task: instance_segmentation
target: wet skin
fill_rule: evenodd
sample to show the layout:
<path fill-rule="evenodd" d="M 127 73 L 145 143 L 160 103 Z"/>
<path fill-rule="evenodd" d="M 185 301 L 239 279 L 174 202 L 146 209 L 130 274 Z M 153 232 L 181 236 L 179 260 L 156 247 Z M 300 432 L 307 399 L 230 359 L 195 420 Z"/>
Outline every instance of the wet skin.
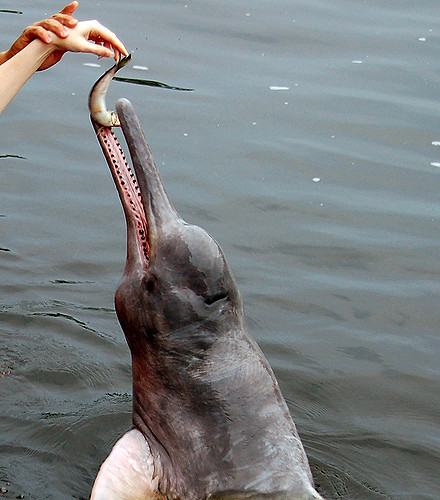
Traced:
<path fill-rule="evenodd" d="M 265 493 L 284 492 L 282 498 L 321 498 L 316 492 L 305 452 L 274 375 L 265 358 L 246 330 L 241 297 L 221 249 L 214 239 L 199 227 L 188 224 L 178 215 L 167 196 L 136 116 L 130 102 L 122 98 L 116 108 L 131 156 L 136 178 L 130 171 L 112 129 L 93 123 L 110 168 L 124 209 L 127 225 L 127 258 L 124 273 L 115 297 L 116 312 L 131 351 L 133 378 L 133 422 L 135 431 L 125 435 L 104 464 L 95 484 L 93 498 L 153 498 L 155 494 L 162 498 L 200 499 L 226 491 Z M 140 477 L 119 485 L 118 478 L 127 472 L 118 451 L 134 454 L 136 460 L 145 461 L 141 475 L 142 486 L 134 486 Z M 118 469 L 109 490 L 107 479 L 114 469 Z M 130 497 L 127 484 L 137 490 Z M 136 444 L 129 441 L 134 435 Z"/>

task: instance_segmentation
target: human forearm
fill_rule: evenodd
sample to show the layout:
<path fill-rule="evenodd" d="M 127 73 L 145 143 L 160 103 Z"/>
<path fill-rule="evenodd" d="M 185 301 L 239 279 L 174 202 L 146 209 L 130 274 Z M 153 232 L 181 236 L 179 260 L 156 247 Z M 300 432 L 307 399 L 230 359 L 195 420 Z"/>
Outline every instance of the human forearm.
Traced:
<path fill-rule="evenodd" d="M 39 40 L 34 40 L 13 57 L 5 61 L 0 67 L 0 114 L 26 82 L 30 78 L 46 59 L 56 48 L 52 45 L 45 44 Z"/>

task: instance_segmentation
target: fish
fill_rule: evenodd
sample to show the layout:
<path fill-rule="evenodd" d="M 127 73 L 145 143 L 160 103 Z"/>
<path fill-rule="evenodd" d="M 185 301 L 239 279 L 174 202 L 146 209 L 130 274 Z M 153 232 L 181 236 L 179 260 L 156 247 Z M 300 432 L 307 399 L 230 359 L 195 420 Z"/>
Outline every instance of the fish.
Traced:
<path fill-rule="evenodd" d="M 119 118 L 115 111 L 108 111 L 105 100 L 106 94 L 110 83 L 118 71 L 131 61 L 131 53 L 128 56 L 120 58 L 119 61 L 103 74 L 94 84 L 89 94 L 89 98 L 88 102 L 90 114 L 94 121 L 99 125 L 109 127 L 120 126 Z"/>

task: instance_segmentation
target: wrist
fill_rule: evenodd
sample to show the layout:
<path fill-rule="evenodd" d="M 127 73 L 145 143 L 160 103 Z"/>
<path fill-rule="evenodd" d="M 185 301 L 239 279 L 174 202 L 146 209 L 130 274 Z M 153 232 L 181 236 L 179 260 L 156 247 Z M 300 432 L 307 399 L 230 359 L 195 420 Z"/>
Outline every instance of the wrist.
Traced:
<path fill-rule="evenodd" d="M 34 39 L 31 43 L 33 47 L 34 57 L 37 57 L 40 61 L 43 60 L 43 61 L 51 54 L 57 50 L 57 46 L 53 41 L 49 44 L 45 43 L 38 39 Z"/>
<path fill-rule="evenodd" d="M 57 50 L 53 43 L 47 44 L 38 39 L 35 39 L 31 42 L 13 57 L 10 61 L 17 59 L 17 62 L 22 61 L 27 65 L 28 69 L 34 72 L 40 68 L 41 66 L 51 54 Z"/>

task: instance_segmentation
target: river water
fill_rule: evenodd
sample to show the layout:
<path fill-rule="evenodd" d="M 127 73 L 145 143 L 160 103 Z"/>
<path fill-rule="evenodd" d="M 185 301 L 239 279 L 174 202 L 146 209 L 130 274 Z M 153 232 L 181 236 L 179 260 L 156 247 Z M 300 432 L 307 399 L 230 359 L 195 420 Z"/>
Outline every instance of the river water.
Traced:
<path fill-rule="evenodd" d="M 113 82 L 107 103 L 126 96 L 135 106 L 171 199 L 185 220 L 202 226 L 220 242 L 237 280 L 244 299 L 249 327 L 274 369 L 302 437 L 319 491 L 327 499 L 438 499 L 440 462 L 440 306 L 440 167 L 439 86 L 440 17 L 438 1 L 374 0 L 224 0 L 82 1 L 76 15 L 80 20 L 96 18 L 116 32 L 133 54 L 133 63 L 120 76 L 151 79 L 195 89 L 190 93 Z M 114 312 L 113 296 L 125 262 L 125 228 L 122 210 L 112 180 L 88 119 L 87 96 L 92 84 L 111 63 L 89 55 L 67 54 L 59 65 L 34 76 L 1 116 L 0 154 L 18 156 L 0 158 L 0 485 L 3 497 L 39 499 L 87 498 L 99 465 L 131 422 L 131 380 L 129 352 Z M 21 10 L 22 14 L 0 13 L 0 45 L 5 50 L 26 25 L 62 8 L 60 1 L 2 1 L 2 9 Z"/>

